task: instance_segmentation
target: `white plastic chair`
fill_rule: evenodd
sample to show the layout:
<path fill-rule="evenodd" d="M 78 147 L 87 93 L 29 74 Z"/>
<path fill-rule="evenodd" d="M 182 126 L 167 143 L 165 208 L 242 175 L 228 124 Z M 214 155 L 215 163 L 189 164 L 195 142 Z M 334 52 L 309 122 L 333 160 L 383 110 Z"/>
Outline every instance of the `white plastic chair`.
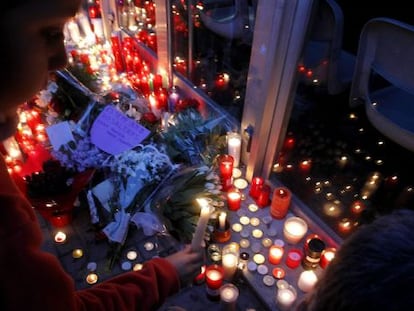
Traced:
<path fill-rule="evenodd" d="M 364 25 L 360 36 L 355 70 L 350 93 L 350 105 L 354 107 L 359 104 L 364 104 L 367 116 L 374 127 L 391 140 L 409 150 L 414 151 L 414 26 L 393 19 L 380 17 L 371 19 Z"/>
<path fill-rule="evenodd" d="M 205 27 L 220 36 L 230 40 L 237 39 L 241 39 L 249 44 L 252 39 L 254 19 L 254 8 L 248 4 L 248 0 L 235 0 L 231 1 L 213 0 L 211 1 L 205 1 L 206 4 L 204 9 L 200 11 L 200 17 Z"/>
<path fill-rule="evenodd" d="M 299 64 L 299 68 L 302 75 L 300 81 L 306 85 L 312 85 L 326 91 L 328 94 L 333 95 L 341 93 L 350 88 L 356 56 L 342 49 L 343 42 L 344 18 L 341 7 L 333 0 L 321 0 L 311 22 L 311 27 L 308 41 L 305 45 L 304 50 L 303 57 Z"/>

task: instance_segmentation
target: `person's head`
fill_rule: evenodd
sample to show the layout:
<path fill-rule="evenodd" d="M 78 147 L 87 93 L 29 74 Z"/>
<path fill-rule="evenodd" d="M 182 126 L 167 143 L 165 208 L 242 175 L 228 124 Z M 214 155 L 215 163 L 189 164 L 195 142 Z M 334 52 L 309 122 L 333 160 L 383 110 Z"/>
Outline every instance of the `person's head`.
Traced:
<path fill-rule="evenodd" d="M 316 286 L 313 292 L 307 297 L 305 305 L 300 306 L 299 310 L 314 311 L 347 311 L 362 310 L 367 311 L 376 310 L 393 311 L 414 310 L 414 210 L 398 210 L 388 215 L 382 216 L 370 224 L 363 225 L 341 245 L 334 260 L 330 264 Z"/>
<path fill-rule="evenodd" d="M 66 65 L 66 53 L 64 45 L 63 28 L 67 20 L 75 15 L 80 5 L 80 0 L 5 0 L 0 3 L 0 36 L 1 40 L 0 59 L 1 76 L 0 81 L 0 140 L 7 138 L 14 133 L 17 122 L 16 117 L 16 110 L 19 105 L 30 99 L 40 90 L 45 87 L 48 79 L 49 72 L 59 69 Z"/>

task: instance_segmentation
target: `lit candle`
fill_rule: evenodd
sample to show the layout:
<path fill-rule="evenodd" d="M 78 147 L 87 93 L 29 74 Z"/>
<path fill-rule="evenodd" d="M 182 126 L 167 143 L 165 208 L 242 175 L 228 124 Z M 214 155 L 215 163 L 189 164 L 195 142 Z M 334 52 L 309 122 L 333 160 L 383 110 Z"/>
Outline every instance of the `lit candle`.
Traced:
<path fill-rule="evenodd" d="M 286 215 L 291 202 L 291 193 L 288 188 L 283 187 L 279 187 L 275 189 L 273 193 L 271 207 L 270 211 L 273 218 L 279 219 L 283 219 Z"/>
<path fill-rule="evenodd" d="M 65 242 L 66 240 L 66 234 L 64 232 L 60 231 L 59 231 L 55 234 L 54 238 L 55 242 L 59 244 L 61 244 Z"/>
<path fill-rule="evenodd" d="M 241 205 L 241 201 L 242 195 L 238 190 L 232 190 L 227 193 L 227 197 L 228 209 L 232 211 L 236 211 L 240 209 Z"/>
<path fill-rule="evenodd" d="M 222 179 L 230 179 L 232 178 L 233 170 L 234 159 L 231 155 L 223 154 L 225 155 L 220 155 L 218 158 L 219 167 L 220 175 Z"/>
<path fill-rule="evenodd" d="M 219 226 L 220 230 L 225 230 L 226 224 L 226 214 L 225 212 L 221 212 L 219 216 Z"/>
<path fill-rule="evenodd" d="M 331 261 L 335 258 L 336 250 L 335 248 L 331 247 L 329 248 L 327 248 L 322 252 L 321 257 L 319 264 L 323 269 L 327 267 Z"/>
<path fill-rule="evenodd" d="M 308 229 L 308 225 L 307 224 L 302 218 L 294 216 L 293 216 L 289 218 L 288 218 L 285 222 L 283 230 L 285 240 L 289 243 L 292 244 L 296 244 L 303 238 L 306 233 Z"/>
<path fill-rule="evenodd" d="M 306 293 L 311 291 L 315 285 L 318 279 L 314 271 L 312 270 L 305 270 L 300 274 L 297 285 L 298 285 L 299 289 Z"/>
<path fill-rule="evenodd" d="M 253 177 L 250 188 L 249 195 L 253 198 L 257 198 L 257 197 L 259 194 L 260 187 L 264 184 L 264 179 L 261 177 Z"/>
<path fill-rule="evenodd" d="M 200 216 L 196 227 L 191 246 L 193 250 L 196 250 L 202 247 L 202 242 L 204 238 L 205 233 L 211 213 L 211 209 L 209 205 L 208 204 L 207 200 L 202 198 L 203 199 L 196 199 L 199 204 L 201 208 Z"/>
<path fill-rule="evenodd" d="M 290 285 L 286 287 L 278 288 L 277 293 L 277 303 L 280 310 L 285 311 L 290 310 L 295 301 L 297 297 L 297 293 L 295 289 Z"/>
<path fill-rule="evenodd" d="M 279 267 L 276 267 L 272 270 L 272 274 L 274 278 L 279 279 L 283 279 L 285 276 L 285 270 L 283 268 Z"/>
<path fill-rule="evenodd" d="M 205 271 L 205 278 L 207 294 L 208 297 L 214 299 L 219 299 L 220 295 L 219 290 L 223 283 L 224 277 L 224 272 L 222 267 L 216 264 L 215 264 L 208 266 Z"/>
<path fill-rule="evenodd" d="M 240 255 L 239 252 L 239 246 L 237 243 L 233 242 L 224 246 L 222 250 L 222 264 L 224 271 L 224 277 L 230 281 L 233 277 L 237 269 L 238 265 L 238 259 Z"/>
<path fill-rule="evenodd" d="M 240 162 L 241 142 L 241 135 L 238 133 L 234 132 L 230 132 L 227 136 L 227 140 L 228 146 L 227 144 L 228 150 L 228 154 L 232 156 L 234 159 L 234 167 L 238 167 Z"/>
<path fill-rule="evenodd" d="M 93 273 L 89 273 L 86 278 L 86 282 L 91 285 L 96 283 L 98 280 L 98 276 L 97 274 L 92 272 Z"/>
<path fill-rule="evenodd" d="M 138 256 L 137 252 L 135 250 L 132 250 L 128 251 L 126 255 L 127 259 L 131 260 L 131 261 L 136 259 Z"/>
<path fill-rule="evenodd" d="M 276 245 L 272 245 L 269 250 L 269 257 L 268 259 L 271 264 L 278 264 L 281 262 L 283 255 L 284 251 L 283 247 L 278 246 Z"/>
<path fill-rule="evenodd" d="M 246 188 L 247 188 L 248 184 L 246 180 L 242 178 L 237 178 L 239 179 L 234 180 L 233 184 L 237 189 L 242 190 Z M 233 176 L 234 178 L 234 173 Z"/>
<path fill-rule="evenodd" d="M 226 284 L 224 284 L 220 289 L 220 296 L 222 309 L 220 310 L 227 311 L 235 311 L 237 306 L 236 307 L 237 300 L 239 296 L 239 292 L 238 288 L 234 285 L 230 283 Z"/>
<path fill-rule="evenodd" d="M 352 213 L 356 214 L 360 214 L 366 207 L 365 204 L 358 200 L 354 201 L 351 205 L 351 209 Z"/>

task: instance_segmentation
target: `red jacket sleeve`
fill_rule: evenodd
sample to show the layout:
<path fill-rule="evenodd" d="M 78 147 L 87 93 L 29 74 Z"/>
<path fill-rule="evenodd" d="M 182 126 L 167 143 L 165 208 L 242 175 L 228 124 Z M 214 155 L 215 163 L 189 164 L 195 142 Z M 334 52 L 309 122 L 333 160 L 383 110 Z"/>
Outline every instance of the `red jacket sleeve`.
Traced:
<path fill-rule="evenodd" d="M 166 260 L 161 258 L 153 259 L 144 264 L 144 268 L 136 272 L 128 272 L 83 290 L 76 290 L 72 278 L 64 271 L 57 258 L 52 255 L 41 250 L 42 236 L 36 216 L 31 206 L 14 185 L 4 167 L 4 163 L 0 163 L 0 310 L 6 311 L 35 310 L 43 311 L 110 310 L 118 311 L 129 310 L 153 310 L 160 306 L 166 297 L 179 290 L 179 277 L 174 267 Z"/>

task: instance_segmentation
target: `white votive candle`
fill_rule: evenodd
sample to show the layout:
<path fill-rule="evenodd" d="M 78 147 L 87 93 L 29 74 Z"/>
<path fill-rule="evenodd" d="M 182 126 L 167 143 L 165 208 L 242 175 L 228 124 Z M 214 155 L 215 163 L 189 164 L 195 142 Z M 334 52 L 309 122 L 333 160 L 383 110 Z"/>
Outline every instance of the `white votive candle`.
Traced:
<path fill-rule="evenodd" d="M 298 281 L 298 286 L 302 291 L 306 293 L 311 291 L 315 285 L 318 279 L 317 276 L 313 270 L 304 270 L 300 275 Z"/>
<path fill-rule="evenodd" d="M 285 240 L 289 243 L 292 244 L 296 244 L 303 238 L 306 233 L 308 229 L 308 225 L 307 224 L 303 219 L 299 217 L 294 216 L 289 218 L 285 221 L 285 222 L 283 230 Z"/>
<path fill-rule="evenodd" d="M 279 309 L 283 311 L 287 310 L 291 310 L 290 309 L 294 303 L 297 297 L 297 293 L 295 289 L 291 286 L 289 285 L 288 287 L 278 288 L 277 292 L 277 296 L 276 298 Z"/>
<path fill-rule="evenodd" d="M 221 310 L 226 311 L 234 311 L 236 310 L 237 300 L 239 296 L 239 292 L 238 288 L 234 285 L 230 283 L 229 283 L 222 285 L 220 289 L 220 297 L 222 308 Z"/>
<path fill-rule="evenodd" d="M 238 167 L 240 162 L 241 142 L 241 135 L 238 133 L 234 132 L 230 132 L 227 136 L 228 148 L 228 154 L 232 156 L 234 159 L 234 164 L 233 162 L 234 167 Z"/>
<path fill-rule="evenodd" d="M 55 234 L 54 238 L 55 242 L 59 244 L 61 244 L 65 242 L 66 240 L 66 234 L 64 232 L 60 231 L 59 231 Z"/>

